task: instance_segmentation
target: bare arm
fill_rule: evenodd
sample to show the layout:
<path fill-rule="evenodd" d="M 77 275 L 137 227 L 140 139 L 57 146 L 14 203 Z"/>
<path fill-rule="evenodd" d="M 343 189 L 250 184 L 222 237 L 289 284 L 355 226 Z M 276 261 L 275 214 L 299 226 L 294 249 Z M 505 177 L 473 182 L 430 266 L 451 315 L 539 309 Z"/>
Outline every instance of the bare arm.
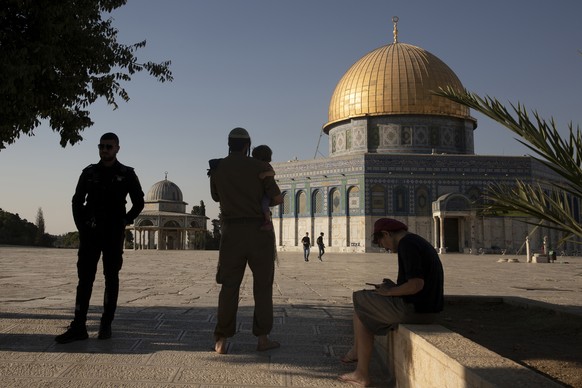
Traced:
<path fill-rule="evenodd" d="M 259 179 L 263 179 L 270 176 L 270 177 L 274 177 L 275 176 L 275 172 L 272 170 L 268 170 L 270 171 L 264 171 L 260 173 L 259 174 Z"/>
<path fill-rule="evenodd" d="M 378 288 L 376 290 L 377 293 L 384 296 L 398 296 L 413 295 L 417 293 L 423 289 L 424 285 L 424 279 L 418 278 L 411 278 L 407 282 L 397 286 L 382 285 Z"/>
<path fill-rule="evenodd" d="M 271 206 L 275 206 L 283 203 L 283 196 L 280 194 L 271 199 L 270 207 Z"/>

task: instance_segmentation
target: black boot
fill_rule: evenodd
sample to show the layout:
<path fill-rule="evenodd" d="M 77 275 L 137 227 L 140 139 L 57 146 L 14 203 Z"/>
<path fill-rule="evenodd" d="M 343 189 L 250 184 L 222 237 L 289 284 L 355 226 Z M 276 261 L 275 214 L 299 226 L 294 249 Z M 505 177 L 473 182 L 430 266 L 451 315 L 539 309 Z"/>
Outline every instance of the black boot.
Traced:
<path fill-rule="evenodd" d="M 101 321 L 99 330 L 97 338 L 101 340 L 110 339 L 112 335 L 111 324 L 112 323 Z"/>
<path fill-rule="evenodd" d="M 66 332 L 55 337 L 55 341 L 61 344 L 64 344 L 80 340 L 84 340 L 88 338 L 88 335 L 85 324 L 78 324 L 73 321 L 68 328 Z"/>

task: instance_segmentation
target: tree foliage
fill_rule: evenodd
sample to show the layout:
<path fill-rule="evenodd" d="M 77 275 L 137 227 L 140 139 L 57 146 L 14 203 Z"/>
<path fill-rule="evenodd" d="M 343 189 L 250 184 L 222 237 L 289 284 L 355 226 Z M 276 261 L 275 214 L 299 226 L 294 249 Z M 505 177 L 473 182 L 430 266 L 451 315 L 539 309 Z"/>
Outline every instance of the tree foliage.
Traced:
<path fill-rule="evenodd" d="M 21 219 L 19 215 L 7 212 L 0 209 L 0 244 L 17 245 L 33 245 L 37 234 L 37 227 L 32 223 L 25 219 Z"/>
<path fill-rule="evenodd" d="M 205 211 L 205 205 L 203 201 L 201 200 L 199 206 L 193 206 L 191 213 L 193 215 L 206 216 Z"/>
<path fill-rule="evenodd" d="M 46 239 L 45 232 L 45 223 L 42 208 L 39 207 L 37 213 L 35 225 L 37 228 L 34 244 L 37 245 L 43 245 L 44 240 Z"/>
<path fill-rule="evenodd" d="M 546 122 L 535 110 L 532 118 L 523 104 L 510 104 L 511 111 L 495 99 L 488 96 L 482 97 L 467 91 L 458 91 L 448 88 L 435 93 L 475 110 L 503 125 L 518 136 L 518 141 L 530 149 L 535 154 L 534 158 L 562 177 L 565 182 L 554 185 L 552 190 L 545 189 L 538 183 L 531 184 L 518 180 L 511 186 L 499 183 L 492 184 L 487 188 L 485 196 L 491 203 L 488 210 L 507 212 L 522 212 L 543 222 L 547 222 L 546 227 L 557 229 L 565 233 L 562 242 L 574 236 L 582 239 L 582 228 L 578 221 L 571 204 L 574 198 L 582 198 L 582 137 L 579 126 L 575 130 L 571 122 L 568 126 L 569 134 L 565 139 L 559 133 L 553 118 Z"/>
<path fill-rule="evenodd" d="M 32 136 L 42 120 L 48 120 L 52 130 L 59 133 L 61 146 L 72 145 L 82 140 L 81 132 L 93 124 L 87 108 L 99 98 L 103 98 L 116 110 L 118 97 L 127 102 L 130 97 L 121 84 L 129 81 L 136 72 L 146 71 L 160 82 L 171 81 L 170 61 L 158 63 L 137 61 L 136 51 L 146 45 L 146 40 L 128 46 L 117 41 L 117 30 L 112 27 L 112 18 L 102 19 L 104 15 L 124 5 L 127 0 L 2 0 L 0 11 L 0 95 L 2 99 L 0 106 L 0 150 L 13 143 L 23 134 Z"/>
<path fill-rule="evenodd" d="M 65 234 L 57 236 L 53 245 L 58 248 L 73 248 L 77 249 L 79 246 L 79 231 L 69 232 Z"/>

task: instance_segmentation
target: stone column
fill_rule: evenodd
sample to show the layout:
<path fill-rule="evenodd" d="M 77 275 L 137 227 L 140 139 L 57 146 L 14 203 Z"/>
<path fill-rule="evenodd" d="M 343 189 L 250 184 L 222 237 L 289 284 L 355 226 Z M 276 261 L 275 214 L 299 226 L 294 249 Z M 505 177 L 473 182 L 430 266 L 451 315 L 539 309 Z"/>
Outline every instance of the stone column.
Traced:
<path fill-rule="evenodd" d="M 465 217 L 459 218 L 460 238 L 460 241 L 461 245 L 459 251 L 460 249 L 460 253 L 464 253 L 465 247 L 465 223 L 466 225 L 465 218 L 463 218 Z"/>
<path fill-rule="evenodd" d="M 444 222 L 444 218 L 445 217 L 441 216 L 440 221 L 440 252 L 438 253 L 446 253 L 445 241 Z"/>
<path fill-rule="evenodd" d="M 439 243 L 440 240 L 438 228 L 439 217 L 437 216 L 433 216 L 433 238 L 434 242 L 433 242 L 435 249 L 439 250 L 438 249 L 440 248 Z"/>
<path fill-rule="evenodd" d="M 471 216 L 470 219 L 470 229 L 471 237 L 470 235 L 471 243 L 471 253 L 476 254 L 477 254 L 476 234 L 475 231 L 476 226 L 475 225 L 475 217 Z"/>

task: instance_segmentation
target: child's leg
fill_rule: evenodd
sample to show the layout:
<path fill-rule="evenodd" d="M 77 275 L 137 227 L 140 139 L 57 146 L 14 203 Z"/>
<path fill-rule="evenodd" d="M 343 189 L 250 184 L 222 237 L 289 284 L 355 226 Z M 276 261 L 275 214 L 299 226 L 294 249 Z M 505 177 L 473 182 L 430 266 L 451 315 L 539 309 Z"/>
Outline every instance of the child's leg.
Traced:
<path fill-rule="evenodd" d="M 267 195 L 263 196 L 261 203 L 263 212 L 264 214 L 265 222 L 270 222 L 271 220 L 271 214 L 269 206 L 270 202 L 270 199 Z"/>
<path fill-rule="evenodd" d="M 271 214 L 269 206 L 270 202 L 270 198 L 266 195 L 262 198 L 261 202 L 262 208 L 264 215 L 264 222 L 262 226 L 261 225 L 261 230 L 272 230 L 273 226 L 271 220 Z"/>

